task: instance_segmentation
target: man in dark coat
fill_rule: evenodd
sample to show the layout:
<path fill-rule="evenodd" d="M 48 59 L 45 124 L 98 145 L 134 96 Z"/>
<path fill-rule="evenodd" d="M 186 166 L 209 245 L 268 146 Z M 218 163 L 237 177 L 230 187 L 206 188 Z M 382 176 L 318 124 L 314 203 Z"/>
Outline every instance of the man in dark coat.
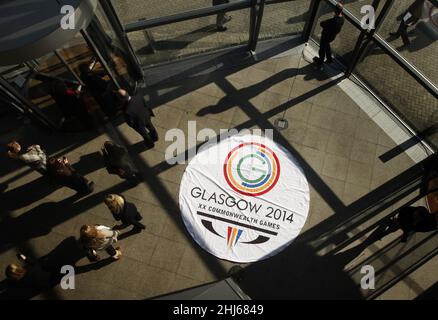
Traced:
<path fill-rule="evenodd" d="M 324 62 L 331 63 L 332 59 L 330 43 L 334 41 L 337 35 L 341 30 L 344 23 L 343 10 L 343 5 L 339 2 L 335 10 L 335 16 L 327 20 L 321 22 L 322 32 L 320 44 L 319 57 L 315 57 L 314 60 L 318 65 L 322 65 Z"/>
<path fill-rule="evenodd" d="M 122 104 L 125 118 L 127 124 L 136 131 L 142 136 L 147 147 L 154 147 L 154 142 L 158 141 L 158 134 L 156 130 L 151 121 L 151 116 L 154 116 L 153 112 L 146 104 L 142 95 L 138 94 L 134 96 L 129 96 L 126 90 L 121 89 L 116 92 Z"/>
<path fill-rule="evenodd" d="M 217 15 L 216 22 L 217 30 L 222 32 L 228 30 L 226 29 L 228 28 L 223 25 L 228 22 L 233 18 L 230 16 L 226 15 L 226 13 L 220 13 Z M 229 3 L 229 0 L 213 0 L 213 6 Z"/>
<path fill-rule="evenodd" d="M 75 117 L 80 121 L 81 125 L 88 129 L 92 129 L 93 125 L 92 119 L 88 113 L 87 109 L 85 105 L 80 97 L 80 91 L 74 89 L 68 88 L 65 82 L 61 80 L 56 80 L 52 83 L 51 90 L 51 96 L 55 101 L 57 105 L 61 110 L 64 116 L 66 124 L 70 119 Z"/>
<path fill-rule="evenodd" d="M 109 117 L 115 116 L 116 110 L 114 101 L 112 101 L 111 92 L 112 87 L 109 81 L 102 78 L 107 75 L 102 71 L 95 71 L 91 70 L 89 64 L 85 63 L 79 64 L 80 77 L 83 82 L 85 86 L 86 91 L 91 95 L 98 104 L 103 112 Z"/>
<path fill-rule="evenodd" d="M 108 173 L 113 174 L 117 174 L 121 178 L 129 180 L 135 183 L 139 183 L 140 176 L 138 172 L 134 169 L 129 160 L 128 152 L 125 148 L 110 141 L 106 141 L 101 151 Z"/>

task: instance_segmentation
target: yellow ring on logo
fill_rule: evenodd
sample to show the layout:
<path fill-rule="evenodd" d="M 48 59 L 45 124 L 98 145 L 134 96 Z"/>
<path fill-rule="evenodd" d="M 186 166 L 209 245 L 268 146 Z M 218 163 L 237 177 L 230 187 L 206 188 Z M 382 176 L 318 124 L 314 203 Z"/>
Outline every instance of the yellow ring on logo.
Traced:
<path fill-rule="evenodd" d="M 263 152 L 269 159 L 271 163 L 272 167 L 272 173 L 270 178 L 263 186 L 256 188 L 248 188 L 243 186 L 236 181 L 232 172 L 232 165 L 234 158 L 239 154 L 238 150 L 228 159 L 227 168 L 228 176 L 230 181 L 234 186 L 237 189 L 244 192 L 253 194 L 262 192 L 271 186 L 275 180 L 277 173 L 277 166 L 276 162 L 271 153 L 264 148 L 258 147 L 259 151 Z"/>

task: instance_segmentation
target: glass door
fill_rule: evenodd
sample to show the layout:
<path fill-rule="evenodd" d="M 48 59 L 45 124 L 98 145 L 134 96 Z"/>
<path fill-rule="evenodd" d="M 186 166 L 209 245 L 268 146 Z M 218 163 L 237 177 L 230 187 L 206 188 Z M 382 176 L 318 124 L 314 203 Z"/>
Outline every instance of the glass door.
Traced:
<path fill-rule="evenodd" d="M 256 2 L 251 0 L 220 1 L 200 0 L 191 1 L 181 0 L 164 0 L 160 1 L 150 0 L 128 0 L 124 1 L 110 1 L 125 27 L 129 41 L 139 61 L 142 66 L 149 66 L 190 56 L 240 45 L 248 45 L 250 28 L 252 22 L 251 13 L 251 6 Z M 136 31 L 130 30 L 130 25 L 140 22 L 159 21 L 166 21 L 168 22 Z M 212 9 L 218 6 L 233 6 L 233 10 L 214 14 L 210 13 Z"/>
<path fill-rule="evenodd" d="M 139 77 L 137 66 L 137 61 L 133 61 L 133 57 L 129 54 L 127 46 L 130 45 L 123 42 L 122 38 L 123 34 L 117 32 L 114 27 L 119 26 L 116 16 L 109 18 L 106 12 L 100 3 L 98 2 L 95 13 L 95 17 L 87 28 L 85 32 L 89 37 L 95 50 L 100 57 L 101 62 L 104 61 L 104 67 L 111 76 L 116 87 L 125 89 L 132 93 L 136 88 Z"/>

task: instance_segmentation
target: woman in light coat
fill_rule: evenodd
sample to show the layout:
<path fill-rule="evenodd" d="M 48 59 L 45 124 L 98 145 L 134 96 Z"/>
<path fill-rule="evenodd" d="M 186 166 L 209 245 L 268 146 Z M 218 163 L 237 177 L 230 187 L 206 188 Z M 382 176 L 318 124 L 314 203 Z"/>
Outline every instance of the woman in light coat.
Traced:
<path fill-rule="evenodd" d="M 100 225 L 82 225 L 80 232 L 80 241 L 84 247 L 90 260 L 99 260 L 100 258 L 97 251 L 101 251 L 105 250 L 112 258 L 118 260 L 122 255 L 120 248 L 114 248 L 113 244 L 118 241 L 117 238 L 119 235 L 119 231 L 114 231 L 110 228 L 106 226 Z"/>

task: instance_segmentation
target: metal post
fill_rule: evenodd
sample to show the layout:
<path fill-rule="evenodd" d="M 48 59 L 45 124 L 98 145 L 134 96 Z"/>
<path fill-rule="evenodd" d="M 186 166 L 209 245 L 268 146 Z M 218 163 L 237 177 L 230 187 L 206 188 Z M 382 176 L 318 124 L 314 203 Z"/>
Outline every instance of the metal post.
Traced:
<path fill-rule="evenodd" d="M 387 13 L 393 1 L 394 0 L 387 0 L 381 12 L 377 18 L 375 22 L 375 28 L 370 30 L 369 32 L 366 30 L 362 30 L 355 47 L 354 51 L 353 56 L 346 72 L 346 77 L 350 76 L 360 59 L 364 54 L 368 45 L 372 40 L 372 38 L 377 29 L 383 21 L 383 20 Z M 376 12 L 380 2 L 380 0 L 374 0 L 372 5 Z M 365 43 L 364 41 L 365 38 Z"/>
<path fill-rule="evenodd" d="M 70 72 L 79 83 L 83 86 L 84 84 L 80 78 L 77 74 L 66 61 L 56 49 L 54 51 L 55 54 L 58 58 Z"/>
<path fill-rule="evenodd" d="M 304 42 L 308 42 L 310 38 L 312 29 L 316 18 L 319 6 L 321 0 L 314 0 L 310 3 L 309 12 L 310 12 L 308 20 L 306 22 L 303 33 L 303 38 Z"/>
<path fill-rule="evenodd" d="M 264 11 L 265 1 L 266 0 L 258 0 L 258 6 L 256 22 L 254 31 L 253 36 L 250 42 L 250 48 L 249 46 L 250 51 L 254 52 L 256 49 L 260 31 Z"/>
<path fill-rule="evenodd" d="M 96 45 L 89 35 L 87 31 L 85 29 L 81 29 L 81 33 L 86 41 L 93 50 L 93 51 L 97 56 L 103 67 L 110 77 L 112 82 L 113 82 L 117 89 L 121 89 L 121 87 L 116 78 L 109 67 Z"/>
<path fill-rule="evenodd" d="M 134 76 L 139 80 L 143 80 L 143 72 L 140 66 L 140 64 L 128 39 L 121 23 L 114 8 L 109 0 L 99 0 L 100 3 L 111 25 L 114 30 L 117 37 L 120 41 L 127 56 L 128 63 L 131 67 L 135 74 Z"/>
<path fill-rule="evenodd" d="M 250 19 L 249 39 L 248 42 L 248 50 L 251 51 L 252 45 L 253 47 L 252 42 L 254 38 L 255 28 L 256 30 L 257 16 L 257 8 L 258 10 L 257 4 L 257 0 L 251 0 Z"/>
<path fill-rule="evenodd" d="M 366 31 L 362 31 L 359 36 L 354 49 L 352 57 L 349 64 L 346 72 L 345 73 L 345 77 L 349 77 L 357 64 L 361 55 L 361 54 L 368 44 L 370 40 L 370 38 L 369 38 L 364 42 L 365 36 L 366 38 L 367 33 Z"/>

